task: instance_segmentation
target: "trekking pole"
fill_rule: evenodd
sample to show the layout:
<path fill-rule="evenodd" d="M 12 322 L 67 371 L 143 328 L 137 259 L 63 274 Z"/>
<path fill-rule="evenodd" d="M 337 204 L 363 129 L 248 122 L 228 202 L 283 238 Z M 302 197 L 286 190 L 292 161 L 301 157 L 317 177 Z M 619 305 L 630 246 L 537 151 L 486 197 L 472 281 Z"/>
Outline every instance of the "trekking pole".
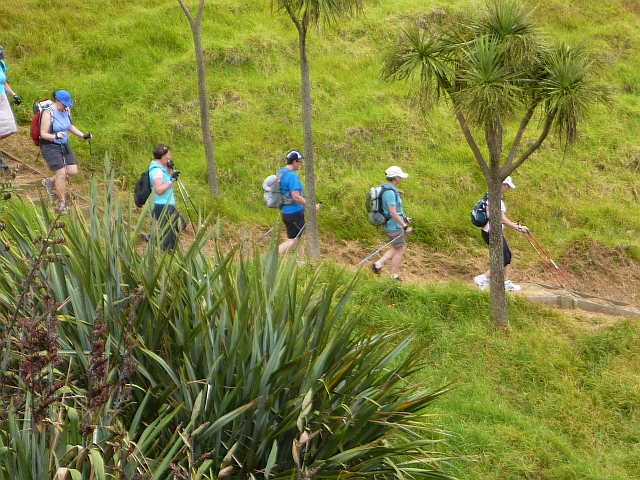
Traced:
<path fill-rule="evenodd" d="M 196 235 L 197 231 L 189 210 L 188 205 L 186 201 L 185 194 L 183 188 L 183 183 L 178 180 L 178 190 L 180 193 L 184 202 L 186 211 L 187 211 L 187 215 L 194 231 L 194 235 Z"/>
<path fill-rule="evenodd" d="M 525 233 L 525 237 L 526 237 L 528 242 L 532 247 L 538 255 L 543 262 L 546 267 L 556 280 L 559 284 L 561 288 L 564 288 L 563 284 L 560 281 L 545 258 L 543 257 L 538 249 L 531 239 L 529 237 L 530 233 Z"/>
<path fill-rule="evenodd" d="M 94 173 L 95 175 L 95 167 L 93 162 L 92 149 L 92 139 L 90 138 L 88 139 L 89 149 L 89 158 L 90 160 L 89 169 L 93 175 Z"/>
<path fill-rule="evenodd" d="M 396 239 L 394 239 L 384 244 L 380 247 L 378 248 L 353 267 L 351 268 L 353 269 L 357 269 L 358 267 L 366 262 L 375 255 L 393 243 Z"/>
<path fill-rule="evenodd" d="M 197 212 L 197 210 L 191 199 L 191 198 L 183 182 L 178 178 L 178 181 L 191 205 L 192 209 L 193 207 L 194 212 Z"/>
<path fill-rule="evenodd" d="M 266 237 L 270 235 L 274 229 L 274 227 L 270 229 L 256 240 L 249 248 L 245 249 L 243 253 L 246 255 L 248 253 L 260 242 Z"/>
<path fill-rule="evenodd" d="M 295 240 L 299 239 L 299 238 L 302 234 L 306 228 L 307 224 L 305 223 L 300 230 L 294 239 Z"/>
<path fill-rule="evenodd" d="M 570 281 L 566 276 L 562 270 L 554 261 L 546 251 L 535 237 L 529 231 L 529 235 L 531 238 L 541 250 L 545 255 L 548 259 L 549 261 L 562 276 L 568 283 L 572 288 L 574 290 L 576 290 L 572 283 Z"/>

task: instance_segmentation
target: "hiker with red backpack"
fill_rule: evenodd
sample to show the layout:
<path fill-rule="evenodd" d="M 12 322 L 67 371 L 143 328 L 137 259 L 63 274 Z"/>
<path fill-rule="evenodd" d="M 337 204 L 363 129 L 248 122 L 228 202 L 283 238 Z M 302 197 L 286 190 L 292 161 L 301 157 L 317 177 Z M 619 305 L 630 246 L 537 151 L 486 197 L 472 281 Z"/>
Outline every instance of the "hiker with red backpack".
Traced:
<path fill-rule="evenodd" d="M 0 46 L 0 140 L 17 132 L 17 126 L 15 120 L 7 95 L 7 93 L 12 95 L 15 105 L 21 105 L 21 98 L 12 90 L 7 81 L 7 66 L 4 60 L 5 58 L 3 47 Z M 1 149 L 0 152 L 0 169 L 3 170 L 9 168 L 3 161 Z"/>
<path fill-rule="evenodd" d="M 69 109 L 73 106 L 70 93 L 65 90 L 59 90 L 53 93 L 54 101 L 50 106 L 42 110 L 40 118 L 40 149 L 43 157 L 53 173 L 53 177 L 43 179 L 42 184 L 50 196 L 58 198 L 58 213 L 66 214 L 69 210 L 66 204 L 66 179 L 78 174 L 78 166 L 75 156 L 68 141 L 69 132 L 86 140 L 92 139 L 91 133 L 83 134 L 72 122 Z"/>

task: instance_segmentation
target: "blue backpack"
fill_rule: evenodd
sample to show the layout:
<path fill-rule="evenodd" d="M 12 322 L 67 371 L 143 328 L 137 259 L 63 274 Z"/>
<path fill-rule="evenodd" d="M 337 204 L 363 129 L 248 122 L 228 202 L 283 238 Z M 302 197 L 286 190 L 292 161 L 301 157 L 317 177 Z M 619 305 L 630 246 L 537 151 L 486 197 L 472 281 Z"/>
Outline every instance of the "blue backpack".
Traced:
<path fill-rule="evenodd" d="M 487 211 L 488 203 L 488 193 L 483 198 L 478 201 L 475 206 L 471 212 L 471 220 L 472 224 L 478 227 L 484 227 L 488 222 L 488 209 Z"/>

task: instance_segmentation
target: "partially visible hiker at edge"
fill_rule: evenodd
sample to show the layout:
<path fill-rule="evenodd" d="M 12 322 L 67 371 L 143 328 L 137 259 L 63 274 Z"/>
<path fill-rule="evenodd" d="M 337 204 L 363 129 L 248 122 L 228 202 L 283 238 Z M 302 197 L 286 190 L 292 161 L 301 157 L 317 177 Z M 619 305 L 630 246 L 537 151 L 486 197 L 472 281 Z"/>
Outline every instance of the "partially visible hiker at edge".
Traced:
<path fill-rule="evenodd" d="M 277 175 L 281 175 L 280 185 L 284 204 L 281 207 L 281 217 L 286 229 L 287 239 L 279 245 L 279 254 L 284 255 L 291 249 L 297 246 L 302 235 L 305 224 L 305 219 L 304 212 L 307 205 L 307 201 L 303 196 L 303 187 L 300 179 L 296 171 L 301 168 L 304 157 L 299 151 L 293 150 L 286 154 L 286 165 L 277 172 Z M 300 248 L 299 252 L 301 259 L 304 255 L 304 241 Z M 321 205 L 317 204 L 316 211 L 319 211 Z"/>
<path fill-rule="evenodd" d="M 180 171 L 174 170 L 170 147 L 164 144 L 159 144 L 154 147 L 153 154 L 154 160 L 150 163 L 149 170 L 150 183 L 155 194 L 152 215 L 157 221 L 157 233 L 162 236 L 162 250 L 173 250 L 178 233 L 187 227 L 186 221 L 177 210 L 174 192 L 174 185 L 178 180 Z"/>
<path fill-rule="evenodd" d="M 523 233 L 528 233 L 529 229 L 525 226 L 516 224 L 507 218 L 506 213 L 507 209 L 504 200 L 504 194 L 510 189 L 517 189 L 510 175 L 502 182 L 502 190 L 503 198 L 501 201 L 501 208 L 502 216 L 501 220 L 502 228 L 508 227 Z M 521 286 L 513 283 L 510 279 L 510 274 L 512 257 L 512 253 L 508 245 L 506 240 L 503 235 L 504 278 L 505 291 L 517 291 L 521 290 Z M 474 281 L 481 290 L 486 290 L 489 286 L 490 268 L 484 273 L 474 277 Z M 489 245 L 489 236 L 491 220 L 482 229 L 482 237 L 486 244 Z"/>
<path fill-rule="evenodd" d="M 5 138 L 17 132 L 17 126 L 15 120 L 7 95 L 8 94 L 12 96 L 16 106 L 21 104 L 21 99 L 12 89 L 7 82 L 7 66 L 4 60 L 5 58 L 3 47 L 0 46 L 0 139 Z M 3 161 L 2 150 L 0 150 L 0 171 L 9 168 Z"/>
<path fill-rule="evenodd" d="M 44 109 L 41 114 L 40 127 L 40 147 L 42 155 L 54 176 L 42 180 L 42 184 L 49 195 L 58 199 L 58 213 L 63 214 L 69 213 L 69 209 L 66 203 L 66 179 L 77 175 L 78 169 L 76 158 L 68 141 L 68 132 L 86 140 L 93 139 L 90 133 L 84 134 L 73 124 L 70 114 L 70 109 L 73 105 L 70 93 L 65 90 L 59 90 L 53 93 L 54 101 L 50 108 Z"/>
<path fill-rule="evenodd" d="M 397 166 L 391 166 L 385 171 L 387 184 L 382 186 L 388 188 L 382 195 L 382 206 L 384 217 L 391 217 L 386 222 L 384 227 L 386 235 L 391 243 L 391 248 L 385 252 L 381 258 L 372 265 L 372 268 L 375 273 L 380 273 L 385 263 L 391 259 L 391 279 L 400 280 L 398 272 L 406 247 L 406 234 L 411 233 L 413 229 L 408 225 L 412 220 L 404 215 L 401 195 L 397 188 L 400 182 L 410 176 Z"/>

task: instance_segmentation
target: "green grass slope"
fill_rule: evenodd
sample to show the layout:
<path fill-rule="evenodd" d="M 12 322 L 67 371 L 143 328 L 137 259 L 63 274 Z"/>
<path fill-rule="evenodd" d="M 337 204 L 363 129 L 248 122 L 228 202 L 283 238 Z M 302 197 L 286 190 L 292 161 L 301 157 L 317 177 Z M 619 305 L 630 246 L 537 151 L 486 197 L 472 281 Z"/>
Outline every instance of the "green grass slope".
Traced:
<path fill-rule="evenodd" d="M 23 126 L 31 119 L 30 103 L 57 88 L 70 89 L 76 102 L 75 122 L 95 135 L 93 155 L 99 159 L 108 150 L 122 177 L 132 182 L 147 163 L 154 143 L 170 143 L 183 179 L 204 209 L 215 208 L 228 220 L 270 226 L 278 215 L 262 206 L 261 180 L 279 166 L 286 150 L 303 147 L 296 29 L 284 14 L 270 10 L 268 1 L 245 2 L 238 0 L 207 2 L 203 27 L 209 98 L 222 199 L 215 203 L 207 190 L 204 151 L 201 141 L 193 44 L 189 25 L 176 0 L 108 0 L 103 2 L 6 0 L 0 5 L 0 28 L 10 70 L 10 82 L 26 101 L 15 113 Z M 485 189 L 483 178 L 446 104 L 424 120 L 411 102 L 409 84 L 383 82 L 380 77 L 382 55 L 407 17 L 477 7 L 481 2 L 406 1 L 367 1 L 364 15 L 333 27 L 311 32 L 309 39 L 319 200 L 323 201 L 320 230 L 341 239 L 373 239 L 376 231 L 367 225 L 362 207 L 365 187 L 382 182 L 385 167 L 398 163 L 412 175 L 404 185 L 407 212 L 416 219 L 416 240 L 434 250 L 464 254 L 470 242 L 477 243 L 477 232 L 468 220 L 468 211 Z M 589 42 L 604 60 L 606 80 L 613 89 L 616 103 L 612 111 L 594 110 L 592 120 L 583 126 L 577 147 L 567 151 L 552 138 L 514 175 L 519 190 L 510 200 L 510 209 L 556 251 L 565 252 L 572 240 L 594 237 L 611 247 L 620 245 L 635 258 L 640 257 L 638 208 L 638 150 L 636 135 L 639 126 L 638 37 L 640 14 L 633 2 L 552 0 L 536 6 L 534 20 L 553 41 Z M 78 155 L 88 157 L 87 144 L 79 144 Z"/>
<path fill-rule="evenodd" d="M 207 0 L 203 30 L 213 131 L 222 197 L 216 202 L 208 193 L 200 129 L 193 43 L 188 23 L 176 0 L 3 0 L 0 4 L 0 43 L 6 50 L 11 86 L 24 98 L 24 105 L 15 109 L 20 124 L 27 125 L 31 117 L 30 104 L 58 88 L 69 89 L 75 98 L 74 119 L 82 130 L 94 133 L 93 161 L 98 163 L 106 151 L 129 190 L 150 159 L 154 143 L 169 143 L 192 197 L 201 208 L 216 210 L 228 225 L 248 223 L 269 229 L 278 216 L 262 204 L 261 180 L 280 166 L 286 150 L 303 147 L 301 118 L 297 33 L 286 16 L 269 11 L 269 1 Z M 427 349 L 424 379 L 457 386 L 439 405 L 452 448 L 472 459 L 450 466 L 463 479 L 630 479 L 639 477 L 640 331 L 636 321 L 607 322 L 599 317 L 568 316 L 514 299 L 510 302 L 512 327 L 507 333 L 490 328 L 488 296 L 458 284 L 426 286 L 388 285 L 363 275 L 354 299 L 370 311 L 371 329 L 399 326 L 417 328 Z M 367 187 L 382 182 L 384 169 L 395 163 L 412 174 L 404 184 L 406 209 L 418 228 L 412 241 L 459 259 L 477 251 L 478 233 L 468 220 L 470 208 L 485 191 L 484 180 L 446 104 L 424 120 L 411 102 L 409 84 L 387 84 L 380 79 L 381 57 L 406 17 L 480 6 L 478 1 L 371 0 L 362 17 L 311 33 L 309 40 L 319 199 L 324 203 L 319 220 L 322 236 L 376 243 L 376 231 L 366 223 L 362 202 Z M 576 251 L 594 239 L 636 260 L 640 259 L 638 200 L 640 163 L 637 133 L 640 129 L 640 5 L 628 0 L 549 0 L 536 3 L 535 21 L 554 41 L 590 42 L 605 62 L 604 76 L 617 101 L 611 111 L 595 110 L 589 123 L 583 126 L 576 149 L 565 150 L 552 138 L 514 175 L 518 190 L 509 194 L 509 206 L 552 252 Z M 90 154 L 86 142 L 73 144 L 83 166 Z"/>
<path fill-rule="evenodd" d="M 439 402 L 438 415 L 432 422 L 449 433 L 447 450 L 467 456 L 467 460 L 454 462 L 449 471 L 461 479 L 591 479 L 634 479 L 640 477 L 640 354 L 640 327 L 637 321 L 626 320 L 612 321 L 592 316 L 568 315 L 563 312 L 553 312 L 517 298 L 510 302 L 512 322 L 508 335 L 486 323 L 490 312 L 488 298 L 480 292 L 461 289 L 459 285 L 434 285 L 421 289 L 389 283 L 384 286 L 365 281 L 360 283 L 354 301 L 366 304 L 372 322 L 366 326 L 377 331 L 391 327 L 417 330 L 419 340 L 425 347 L 425 367 L 422 374 L 425 384 L 452 384 L 454 388 Z"/>

